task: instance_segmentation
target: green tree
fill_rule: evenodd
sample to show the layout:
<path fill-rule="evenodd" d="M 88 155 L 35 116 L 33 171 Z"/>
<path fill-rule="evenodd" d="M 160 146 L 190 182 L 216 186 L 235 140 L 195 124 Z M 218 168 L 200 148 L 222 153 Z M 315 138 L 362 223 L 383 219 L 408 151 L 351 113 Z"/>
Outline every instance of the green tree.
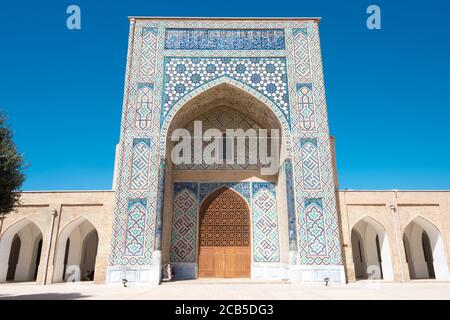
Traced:
<path fill-rule="evenodd" d="M 14 211 L 16 206 L 20 203 L 20 195 L 21 187 L 25 179 L 24 170 L 24 162 L 23 155 L 19 153 L 13 140 L 13 135 L 6 122 L 6 115 L 0 109 L 0 218 L 3 223 L 4 216 L 9 213 Z"/>

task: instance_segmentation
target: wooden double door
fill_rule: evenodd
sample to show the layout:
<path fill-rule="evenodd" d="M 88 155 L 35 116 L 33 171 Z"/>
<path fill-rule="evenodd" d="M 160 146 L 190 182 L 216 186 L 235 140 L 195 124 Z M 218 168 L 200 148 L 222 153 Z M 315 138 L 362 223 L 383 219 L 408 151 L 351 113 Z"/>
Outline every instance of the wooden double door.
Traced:
<path fill-rule="evenodd" d="M 217 191 L 208 198 L 201 207 L 200 214 L 199 269 L 199 277 L 234 278 L 241 278 L 250 277 L 251 261 L 250 236 L 250 211 L 244 199 L 234 191 L 228 188 L 224 188 Z"/>

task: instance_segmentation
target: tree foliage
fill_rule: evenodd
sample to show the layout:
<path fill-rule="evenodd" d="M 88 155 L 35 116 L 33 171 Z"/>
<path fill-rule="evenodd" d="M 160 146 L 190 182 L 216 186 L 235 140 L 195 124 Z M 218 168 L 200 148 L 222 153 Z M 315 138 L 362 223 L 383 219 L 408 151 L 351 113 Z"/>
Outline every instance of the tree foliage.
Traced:
<path fill-rule="evenodd" d="M 13 135 L 6 122 L 6 116 L 0 109 L 0 214 L 7 214 L 13 211 L 15 207 L 20 203 L 20 195 L 21 187 L 25 179 L 24 170 L 24 160 L 22 154 L 19 153 L 13 140 Z"/>

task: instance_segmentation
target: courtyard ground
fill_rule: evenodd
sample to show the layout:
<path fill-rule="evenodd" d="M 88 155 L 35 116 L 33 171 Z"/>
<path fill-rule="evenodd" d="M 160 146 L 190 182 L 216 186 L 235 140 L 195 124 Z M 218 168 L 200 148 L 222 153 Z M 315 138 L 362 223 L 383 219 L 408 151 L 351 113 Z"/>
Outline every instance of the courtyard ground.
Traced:
<path fill-rule="evenodd" d="M 238 300 L 243 299 L 271 300 L 278 299 L 408 299 L 450 299 L 450 283 L 426 282 L 418 281 L 406 283 L 393 283 L 361 282 L 343 285 L 339 284 L 332 284 L 327 287 L 323 284 L 296 284 L 277 282 L 260 282 L 236 280 L 197 280 L 166 283 L 160 286 L 130 286 L 125 288 L 121 285 L 108 285 L 87 283 L 73 284 L 66 284 L 38 285 L 31 283 L 0 284 L 0 299 L 165 299 L 171 300 L 190 299 L 205 299 L 209 300 L 222 299 Z"/>

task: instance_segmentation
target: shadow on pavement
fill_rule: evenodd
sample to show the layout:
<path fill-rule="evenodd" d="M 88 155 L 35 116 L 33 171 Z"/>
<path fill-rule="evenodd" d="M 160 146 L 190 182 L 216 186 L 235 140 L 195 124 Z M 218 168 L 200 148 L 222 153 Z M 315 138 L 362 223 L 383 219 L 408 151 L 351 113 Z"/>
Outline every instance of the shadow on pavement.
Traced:
<path fill-rule="evenodd" d="M 67 300 L 80 299 L 84 299 L 89 297 L 89 295 L 85 295 L 78 293 L 38 293 L 36 294 L 15 294 L 11 295 L 5 294 L 0 294 L 0 300 Z"/>

